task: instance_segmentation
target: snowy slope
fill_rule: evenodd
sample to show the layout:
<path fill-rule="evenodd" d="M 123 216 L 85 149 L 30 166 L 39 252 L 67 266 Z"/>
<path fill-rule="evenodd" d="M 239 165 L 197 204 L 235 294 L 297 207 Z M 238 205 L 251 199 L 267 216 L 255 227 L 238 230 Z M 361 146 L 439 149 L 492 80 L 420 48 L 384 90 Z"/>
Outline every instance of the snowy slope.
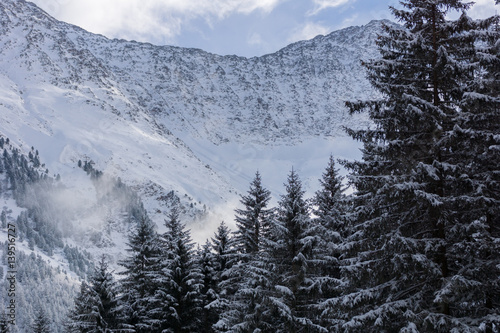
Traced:
<path fill-rule="evenodd" d="M 20 0 L 4 0 L 0 5 L 0 132 L 21 147 L 36 147 L 50 171 L 72 181 L 85 197 L 89 192 L 79 185 L 76 165 L 78 160 L 91 160 L 107 174 L 119 177 L 139 191 L 150 213 L 160 227 L 169 208 L 159 199 L 171 190 L 187 205 L 194 206 L 186 221 L 192 227 L 195 239 L 200 240 L 223 219 L 231 223 L 232 213 L 238 202 L 238 193 L 244 192 L 257 168 L 262 174 L 265 185 L 277 196 L 282 192 L 282 184 L 292 166 L 297 169 L 312 193 L 331 153 L 340 158 L 353 158 L 359 156 L 357 145 L 343 135 L 342 126 L 355 127 L 368 125 L 364 115 L 349 116 L 343 105 L 345 100 L 362 99 L 374 94 L 363 74 L 360 60 L 376 57 L 375 38 L 381 31 L 381 22 L 374 21 L 364 27 L 353 27 L 291 45 L 273 54 L 252 58 L 215 55 L 199 50 L 108 39 L 54 19 L 31 3 Z"/>

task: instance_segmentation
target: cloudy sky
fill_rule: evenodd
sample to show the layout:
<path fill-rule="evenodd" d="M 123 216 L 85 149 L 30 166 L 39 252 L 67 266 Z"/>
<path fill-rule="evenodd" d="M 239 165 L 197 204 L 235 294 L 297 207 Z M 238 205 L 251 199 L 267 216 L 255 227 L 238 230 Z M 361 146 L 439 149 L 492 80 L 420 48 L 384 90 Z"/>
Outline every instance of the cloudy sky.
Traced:
<path fill-rule="evenodd" d="M 363 25 L 373 19 L 393 18 L 388 9 L 389 5 L 397 6 L 398 0 L 31 0 L 50 14 L 60 20 L 77 25 L 89 31 L 102 34 L 111 38 L 120 38 L 148 42 L 159 45 L 172 45 L 198 48 L 221 55 L 232 54 L 250 57 L 274 52 L 293 42 L 310 38 L 352 25 Z M 470 12 L 471 17 L 484 17 L 492 15 L 500 8 L 494 5 L 494 0 L 475 0 L 476 4 Z"/>

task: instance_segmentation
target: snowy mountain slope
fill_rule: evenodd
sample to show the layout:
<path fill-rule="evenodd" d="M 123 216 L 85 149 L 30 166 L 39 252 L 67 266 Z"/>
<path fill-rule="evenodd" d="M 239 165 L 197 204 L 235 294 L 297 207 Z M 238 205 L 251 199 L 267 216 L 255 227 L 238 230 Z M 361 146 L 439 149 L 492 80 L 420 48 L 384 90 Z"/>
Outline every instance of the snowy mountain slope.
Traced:
<path fill-rule="evenodd" d="M 120 177 L 138 190 L 153 218 L 160 226 L 169 208 L 160 199 L 172 190 L 187 205 L 193 205 L 190 221 L 198 240 L 205 236 L 203 229 L 191 221 L 196 214 L 198 223 L 216 225 L 221 219 L 230 220 L 238 199 L 236 193 L 245 191 L 254 172 L 259 169 L 267 186 L 277 195 L 282 191 L 282 184 L 292 166 L 302 172 L 309 190 L 313 192 L 330 153 L 347 158 L 358 156 L 356 146 L 343 136 L 342 126 L 356 127 L 368 124 L 363 115 L 355 117 L 349 116 L 343 106 L 345 100 L 364 98 L 374 93 L 365 78 L 359 59 L 376 58 L 375 37 L 381 30 L 381 22 L 373 22 L 363 27 L 353 27 L 291 45 L 273 54 L 249 59 L 235 56 L 220 56 L 197 50 L 108 39 L 54 19 L 31 3 L 20 0 L 5 0 L 0 5 L 0 132 L 23 147 L 36 146 L 51 171 L 71 179 L 79 159 L 95 161 L 97 168 L 111 175 Z"/>

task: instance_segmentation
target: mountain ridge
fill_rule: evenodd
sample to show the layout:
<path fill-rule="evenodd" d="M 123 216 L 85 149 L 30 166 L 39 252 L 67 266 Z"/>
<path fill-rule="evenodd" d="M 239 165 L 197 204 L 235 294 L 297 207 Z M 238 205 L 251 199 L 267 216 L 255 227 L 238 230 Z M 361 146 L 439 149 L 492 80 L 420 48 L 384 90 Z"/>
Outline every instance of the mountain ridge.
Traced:
<path fill-rule="evenodd" d="M 88 259 L 82 249 L 95 259 L 106 253 L 112 268 L 119 269 L 117 262 L 123 258 L 130 228 L 128 206 L 122 197 L 145 210 L 161 232 L 172 206 L 181 207 L 181 218 L 188 225 L 196 242 L 203 243 L 223 220 L 233 229 L 234 210 L 239 204 L 240 194 L 245 192 L 256 170 L 262 175 L 263 183 L 271 192 L 274 202 L 283 192 L 283 183 L 290 168 L 299 171 L 308 195 L 314 192 L 330 154 L 346 159 L 359 158 L 359 146 L 344 134 L 343 126 L 360 128 L 369 124 L 366 115 L 349 115 L 344 105 L 345 100 L 368 98 L 376 94 L 367 81 L 360 61 L 378 56 L 374 39 L 382 30 L 380 21 L 374 21 L 365 26 L 348 28 L 306 41 L 297 42 L 268 55 L 248 58 L 231 55 L 221 56 L 198 49 L 163 46 L 108 38 L 56 20 L 33 4 L 22 0 L 7 0 L 0 3 L 0 138 L 10 138 L 9 154 L 33 155 L 35 150 L 44 165 L 40 173 L 52 174 L 59 192 L 50 194 L 51 206 L 65 213 L 56 220 L 68 230 L 57 240 L 65 246 L 44 250 L 43 243 L 18 239 L 19 252 L 38 254 L 59 279 L 71 278 L 63 288 L 66 294 L 74 293 L 75 265 L 85 266 Z M 16 203 L 7 175 L 0 172 L 0 198 L 8 223 L 15 223 L 22 215 L 26 227 L 38 223 L 22 206 Z M 89 166 L 105 175 L 102 185 L 88 177 L 79 165 Z M 64 316 L 56 303 L 49 310 L 54 318 Z M 109 188 L 121 190 L 114 199 L 101 191 Z M 31 313 L 23 313 L 21 317 L 26 328 Z M 34 299 L 45 291 L 33 291 Z M 20 289 L 32 291 L 24 284 Z M 23 303 L 26 309 L 35 305 Z"/>
<path fill-rule="evenodd" d="M 332 151 L 339 157 L 352 158 L 351 146 L 343 131 L 343 126 L 360 128 L 369 124 L 366 115 L 349 115 L 343 101 L 368 98 L 375 93 L 365 78 L 360 60 L 378 56 L 375 46 L 375 38 L 382 30 L 382 21 L 374 21 L 364 26 L 347 28 L 306 41 L 296 42 L 274 53 L 258 57 L 221 56 L 198 49 L 163 46 L 107 38 L 57 20 L 30 2 L 8 0 L 0 5 L 1 32 L 0 37 L 0 107 L 5 120 L 0 127 L 0 132 L 22 146 L 29 147 L 36 144 L 52 172 L 71 175 L 77 160 L 92 160 L 100 170 L 123 179 L 144 194 L 148 207 L 160 225 L 168 209 L 155 199 L 173 191 L 181 198 L 187 197 L 210 210 L 224 205 L 225 217 L 212 217 L 213 221 L 230 218 L 239 194 L 245 190 L 251 173 L 258 169 L 264 172 L 293 165 L 306 173 L 306 182 L 313 182 L 320 167 L 306 161 L 325 159 Z M 270 186 L 275 194 L 279 195 L 281 178 L 271 175 Z M 203 220 L 210 213 L 200 208 L 194 215 Z"/>

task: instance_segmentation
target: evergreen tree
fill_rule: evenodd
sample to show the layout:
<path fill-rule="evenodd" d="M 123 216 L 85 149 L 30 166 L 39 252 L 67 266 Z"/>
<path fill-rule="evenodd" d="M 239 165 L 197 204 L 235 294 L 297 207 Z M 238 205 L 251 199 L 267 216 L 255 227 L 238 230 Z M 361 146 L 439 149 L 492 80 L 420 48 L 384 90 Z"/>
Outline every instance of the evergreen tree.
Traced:
<path fill-rule="evenodd" d="M 498 313 L 500 306 L 500 282 L 497 278 L 500 274 L 500 192 L 500 155 L 494 147 L 500 147 L 500 42 L 499 15 L 481 21 L 463 20 L 463 25 L 469 29 L 468 38 L 476 47 L 475 52 L 466 55 L 470 58 L 469 70 L 474 74 L 464 86 L 464 91 L 459 102 L 459 112 L 452 114 L 453 129 L 443 134 L 442 174 L 445 196 L 444 205 L 453 224 L 447 232 L 450 243 L 448 247 L 450 277 L 439 296 L 450 302 L 450 314 L 455 317 L 468 317 L 472 314 L 480 324 L 485 326 L 485 332 L 494 332 L 493 327 L 500 324 Z"/>
<path fill-rule="evenodd" d="M 262 186 L 260 174 L 257 172 L 255 177 L 246 196 L 242 196 L 240 201 L 244 208 L 235 210 L 237 229 L 234 238 L 235 255 L 231 255 L 231 264 L 222 275 L 219 285 L 220 294 L 218 299 L 210 305 L 219 308 L 220 314 L 220 319 L 213 328 L 220 332 L 252 332 L 257 329 L 263 332 L 272 332 L 271 318 L 271 312 L 266 299 L 272 286 L 271 276 L 263 260 L 264 250 L 273 234 L 272 229 L 274 224 L 273 215 L 273 210 L 267 208 L 270 198 L 270 192 Z"/>
<path fill-rule="evenodd" d="M 224 222 L 221 222 L 210 243 L 213 272 L 213 276 L 212 280 L 214 284 L 213 292 L 215 293 L 213 298 L 206 308 L 212 312 L 212 325 L 218 322 L 220 313 L 226 310 L 229 305 L 229 296 L 234 294 L 237 290 L 235 283 L 235 279 L 228 281 L 231 277 L 231 272 L 233 265 L 236 265 L 239 257 L 236 251 L 233 237 L 231 237 L 230 231 Z"/>
<path fill-rule="evenodd" d="M 305 200 L 301 182 L 296 172 L 292 170 L 285 184 L 286 192 L 281 198 L 277 213 L 277 226 L 274 230 L 276 234 L 273 242 L 266 249 L 266 255 L 269 267 L 274 276 L 275 284 L 269 298 L 271 306 L 275 308 L 278 316 L 275 328 L 280 332 L 303 332 L 320 331 L 321 327 L 317 326 L 312 309 L 317 296 L 314 291 L 315 281 L 312 258 L 316 243 L 313 226 L 309 214 L 309 205 Z"/>
<path fill-rule="evenodd" d="M 230 234 L 230 231 L 226 224 L 222 221 L 212 239 L 211 238 L 212 247 L 214 252 L 214 256 L 216 263 L 216 269 L 221 276 L 224 271 L 230 268 L 235 259 L 234 243 L 232 238 Z"/>
<path fill-rule="evenodd" d="M 477 71 L 475 36 L 486 34 L 487 23 L 473 21 L 464 14 L 471 4 L 456 0 L 401 0 L 402 9 L 391 8 L 395 16 L 404 23 L 404 27 L 386 26 L 386 35 L 378 39 L 382 59 L 366 63 L 370 81 L 385 97 L 381 100 L 347 104 L 354 111 L 367 109 L 376 125 L 375 129 L 348 132 L 355 138 L 364 142 L 363 162 L 345 163 L 353 172 L 352 182 L 356 189 L 356 213 L 353 230 L 348 240 L 351 258 L 344 259 L 343 272 L 349 283 L 343 296 L 329 300 L 330 308 L 338 313 L 338 319 L 345 321 L 341 329 L 352 331 L 418 331 L 448 332 L 453 331 L 474 331 L 497 320 L 495 305 L 488 301 L 487 288 L 497 285 L 491 277 L 498 274 L 498 251 L 488 257 L 485 248 L 498 242 L 498 231 L 483 227 L 488 219 L 487 205 L 476 205 L 484 196 L 473 194 L 470 169 L 466 170 L 474 159 L 470 155 L 459 162 L 457 153 L 461 149 L 455 140 L 463 115 L 480 111 L 474 108 L 466 110 L 461 104 L 475 92 L 468 89 L 482 71 Z M 459 19 L 449 22 L 445 15 L 454 10 L 463 13 Z M 489 277 L 472 272 L 484 271 L 487 266 L 494 270 Z M 485 162 L 492 176 L 497 167 Z M 469 206 L 477 209 L 474 214 L 465 214 Z M 498 96 L 492 96 L 494 101 L 498 102 Z"/>
<path fill-rule="evenodd" d="M 112 273 L 108 269 L 108 264 L 105 259 L 104 254 L 90 279 L 90 285 L 95 295 L 95 299 L 96 303 L 95 306 L 98 313 L 96 313 L 96 327 L 98 331 L 107 332 L 111 332 L 118 329 L 118 322 L 116 286 Z"/>
<path fill-rule="evenodd" d="M 108 265 L 103 255 L 95 270 L 90 278 L 88 283 L 84 281 L 79 294 L 75 300 L 75 307 L 70 314 L 68 326 L 72 332 L 91 332 L 95 333 L 100 332 L 113 332 L 118 330 L 118 314 L 115 284 L 112 274 L 108 270 Z"/>
<path fill-rule="evenodd" d="M 270 217 L 272 212 L 267 206 L 270 200 L 270 192 L 262 186 L 260 173 L 257 171 L 255 177 L 251 184 L 247 196 L 241 196 L 240 202 L 245 208 L 235 210 L 236 214 L 235 219 L 237 227 L 235 242 L 241 254 L 254 254 L 259 251 L 260 239 L 267 231 Z"/>
<path fill-rule="evenodd" d="M 194 244 L 191 239 L 190 233 L 180 221 L 178 212 L 175 208 L 169 215 L 169 219 L 166 224 L 168 230 L 163 237 L 165 246 L 164 253 L 165 267 L 168 268 L 170 276 L 167 287 L 167 291 L 169 296 L 169 308 L 167 314 L 166 322 L 168 325 L 167 331 L 178 333 L 199 331 L 202 312 L 201 306 L 202 302 L 201 295 L 201 289 L 203 285 L 202 276 L 198 265 L 196 265 L 197 260 L 194 249 Z"/>
<path fill-rule="evenodd" d="M 316 277 L 316 283 L 317 297 L 323 300 L 327 300 L 340 294 L 343 284 L 341 280 L 339 262 L 342 258 L 344 242 L 345 238 L 348 234 L 347 225 L 347 211 L 348 205 L 344 194 L 343 179 L 338 173 L 333 156 L 330 156 L 328 165 L 320 180 L 321 188 L 315 195 L 313 202 L 315 207 L 314 212 L 315 217 L 313 227 L 317 245 L 313 250 L 312 261 L 313 265 L 309 269 L 313 269 Z M 316 311 L 321 311 L 325 319 L 324 326 L 331 327 L 335 323 L 329 323 L 330 319 L 334 319 L 336 317 L 329 315 L 330 308 L 323 309 L 321 305 Z"/>
<path fill-rule="evenodd" d="M 93 328 L 95 327 L 94 323 L 95 323 L 93 310 L 93 293 L 91 287 L 83 280 L 80 287 L 80 291 L 75 299 L 75 305 L 73 309 L 68 315 L 69 319 L 67 326 L 68 331 L 78 333 L 85 333 L 92 332 Z"/>
<path fill-rule="evenodd" d="M 45 313 L 42 309 L 39 309 L 36 314 L 36 316 L 31 327 L 33 333 L 50 333 L 51 331 L 49 319 L 47 317 Z"/>
<path fill-rule="evenodd" d="M 150 332 L 152 325 L 156 324 L 155 318 L 151 313 L 151 306 L 154 301 L 154 297 L 157 286 L 155 278 L 157 274 L 162 256 L 158 237 L 154 225 L 146 215 L 138 221 L 136 228 L 129 236 L 128 248 L 127 250 L 131 255 L 119 263 L 125 270 L 119 273 L 125 276 L 121 281 L 120 288 L 119 312 L 125 328 L 135 330 L 135 332 Z"/>
<path fill-rule="evenodd" d="M 218 303 L 219 297 L 219 289 L 217 265 L 212 249 L 212 245 L 208 240 L 202 247 L 198 249 L 198 264 L 202 279 L 202 287 L 200 292 L 201 296 L 201 302 L 202 314 L 199 332 L 207 333 L 214 332 L 213 325 L 217 323 L 219 319 L 219 308 Z"/>

